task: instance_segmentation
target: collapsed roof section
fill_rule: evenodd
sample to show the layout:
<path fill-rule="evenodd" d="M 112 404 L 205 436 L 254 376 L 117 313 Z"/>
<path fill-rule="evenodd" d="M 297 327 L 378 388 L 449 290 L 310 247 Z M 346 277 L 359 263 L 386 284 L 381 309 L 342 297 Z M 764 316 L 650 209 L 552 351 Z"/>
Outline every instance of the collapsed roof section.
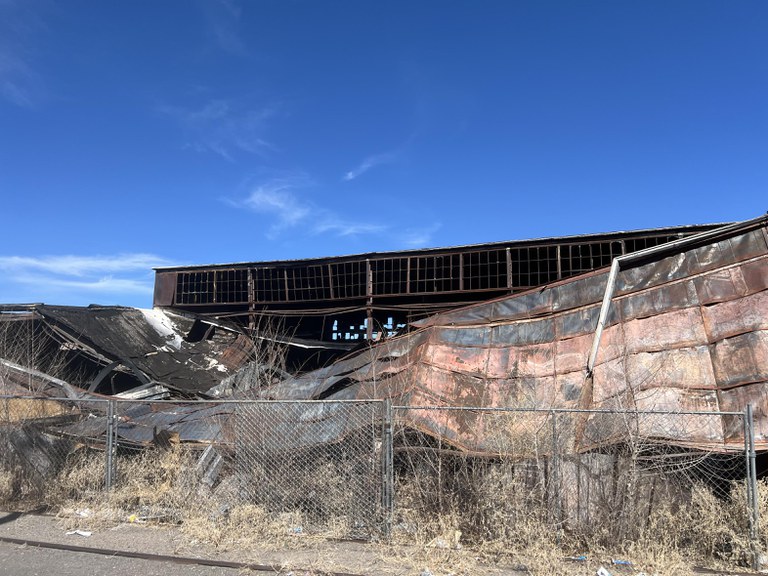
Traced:
<path fill-rule="evenodd" d="M 64 306 L 28 305 L 24 306 L 4 306 L 0 318 L 0 341 L 3 351 L 0 357 L 18 365 L 39 367 L 47 378 L 55 375 L 90 392 L 117 394 L 132 398 L 167 397 L 169 391 L 181 396 L 194 397 L 204 396 L 253 357 L 254 343 L 236 326 L 182 315 L 167 311 L 109 306 L 72 307 Z"/>
<path fill-rule="evenodd" d="M 726 226 L 616 260 L 614 266 L 541 288 L 438 314 L 417 324 L 418 330 L 377 344 L 328 367 L 286 381 L 261 391 L 261 397 L 273 399 L 357 399 L 392 398 L 395 403 L 411 407 L 515 407 L 543 409 L 569 408 L 686 411 L 741 411 L 749 402 L 757 406 L 758 441 L 765 442 L 768 425 L 768 215 L 751 221 Z M 743 448 L 743 431 L 738 418 L 714 417 L 696 428 L 679 424 L 682 416 L 632 422 L 643 436 L 697 448 L 726 450 Z M 473 453 L 492 453 L 500 431 L 488 427 L 483 412 L 414 410 L 409 412 L 410 426 L 451 439 L 454 445 Z M 616 428 L 591 426 L 585 415 L 580 442 L 582 449 L 607 444 L 619 433 Z"/>

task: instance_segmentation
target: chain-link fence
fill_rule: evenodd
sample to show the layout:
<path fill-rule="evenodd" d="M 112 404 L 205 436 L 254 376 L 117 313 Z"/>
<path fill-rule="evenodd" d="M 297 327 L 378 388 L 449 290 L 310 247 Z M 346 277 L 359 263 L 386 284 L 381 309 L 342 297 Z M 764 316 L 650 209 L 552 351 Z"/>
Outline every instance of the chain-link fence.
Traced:
<path fill-rule="evenodd" d="M 757 488 L 752 412 L 652 412 L 413 407 L 392 407 L 385 401 L 355 402 L 186 402 L 49 399 L 0 396 L 0 506 L 28 509 L 108 494 L 131 518 L 184 520 L 190 508 L 210 511 L 211 522 L 242 505 L 257 508 L 292 531 L 347 537 L 391 537 L 397 541 L 428 542 L 442 546 L 469 545 L 504 551 L 546 537 L 569 549 L 639 545 L 661 538 L 672 538 L 671 545 L 698 554 L 734 560 L 767 548 L 766 531 L 759 530 L 760 515 L 768 512 L 768 493 Z"/>
<path fill-rule="evenodd" d="M 666 537 L 675 539 L 674 546 L 711 554 L 716 547 L 722 557 L 737 558 L 757 546 L 755 473 L 748 440 L 752 435 L 746 413 L 660 413 L 625 411 L 537 410 L 397 407 L 395 411 L 394 453 L 395 481 L 394 531 L 450 546 L 462 542 L 501 550 L 532 544 L 536 539 L 550 539 L 569 548 L 620 547 Z"/>
<path fill-rule="evenodd" d="M 242 498 L 278 513 L 295 513 L 299 515 L 302 530 L 322 529 L 332 524 L 344 535 L 369 536 L 380 533 L 382 524 L 382 402 L 276 402 L 238 403 L 236 414 L 235 457 Z"/>
<path fill-rule="evenodd" d="M 105 447 L 107 414 L 111 403 L 105 400 L 44 399 L 27 397 L 7 397 L 0 397 L 0 503 L 12 503 L 15 508 L 32 509 L 55 504 L 73 495 L 72 486 L 80 495 L 87 492 L 96 493 L 102 491 L 106 480 L 106 469 Z M 97 431 L 91 438 L 86 438 L 79 432 L 84 429 Z"/>

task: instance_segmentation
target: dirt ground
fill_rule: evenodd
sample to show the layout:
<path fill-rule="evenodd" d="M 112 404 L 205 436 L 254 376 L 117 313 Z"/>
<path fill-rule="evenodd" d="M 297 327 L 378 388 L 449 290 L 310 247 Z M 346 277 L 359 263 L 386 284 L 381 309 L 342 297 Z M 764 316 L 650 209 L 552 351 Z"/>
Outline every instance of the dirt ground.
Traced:
<path fill-rule="evenodd" d="M 435 564 L 442 562 L 443 569 L 439 570 L 411 557 L 407 551 L 393 547 L 353 542 L 314 541 L 297 535 L 294 543 L 281 550 L 253 547 L 248 549 L 226 550 L 191 540 L 178 527 L 144 524 L 122 523 L 110 528 L 93 529 L 85 517 L 78 524 L 78 529 L 92 532 L 89 537 L 67 533 L 73 530 L 71 518 L 63 519 L 49 515 L 32 513 L 23 514 L 0 511 L 0 537 L 86 547 L 182 557 L 199 558 L 273 566 L 272 574 L 300 576 L 316 576 L 332 571 L 374 576 L 419 576 L 424 573 L 439 576 L 453 573 L 445 570 L 445 551 L 436 550 Z M 88 567 L 87 573 L 107 573 L 115 575 L 190 574 L 194 575 L 223 574 L 243 574 L 241 570 L 198 566 L 176 565 L 171 563 L 38 548 L 0 542 L 0 574 L 34 575 L 55 573 L 59 576 L 83 576 L 83 565 Z M 452 574 L 486 574 L 496 576 L 518 576 L 522 573 L 509 567 L 475 565 L 469 573 L 465 565 Z"/>
<path fill-rule="evenodd" d="M 82 576 L 86 574 L 110 574 L 114 576 L 199 576 L 257 574 L 269 574 L 285 576 L 321 576 L 332 573 L 372 576 L 517 576 L 529 573 L 524 567 L 488 565 L 475 560 L 467 553 L 452 555 L 453 551 L 436 549 L 426 554 L 416 554 L 407 548 L 345 541 L 339 542 L 307 538 L 298 535 L 279 549 L 255 546 L 235 549 L 225 549 L 191 540 L 178 526 L 145 524 L 125 522 L 109 527 L 92 527 L 87 518 L 58 517 L 46 514 L 9 512 L 0 510 L 0 537 L 80 547 L 152 554 L 180 558 L 194 558 L 251 564 L 270 568 L 260 571 L 175 563 L 168 560 L 152 560 L 111 556 L 99 553 L 73 552 L 0 541 L 0 574 L 27 576 L 54 574 L 58 576 Z M 564 561 L 565 574 L 595 574 L 595 568 Z M 612 576 L 638 574 L 638 570 L 608 565 Z M 88 536 L 70 533 L 77 529 L 90 532 Z M 725 574 L 712 571 L 696 571 L 700 573 Z"/>

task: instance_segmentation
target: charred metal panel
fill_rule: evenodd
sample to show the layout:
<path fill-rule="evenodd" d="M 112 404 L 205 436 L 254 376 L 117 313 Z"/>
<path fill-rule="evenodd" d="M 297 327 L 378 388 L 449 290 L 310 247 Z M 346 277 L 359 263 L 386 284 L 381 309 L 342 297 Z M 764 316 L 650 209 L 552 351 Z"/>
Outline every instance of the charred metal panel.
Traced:
<path fill-rule="evenodd" d="M 744 263 L 741 267 L 743 277 L 749 293 L 752 293 L 768 289 L 768 272 L 766 272 L 766 264 L 765 259 Z"/>
<path fill-rule="evenodd" d="M 756 332 L 761 330 L 768 331 L 768 290 L 730 301 L 723 301 L 717 304 L 702 308 L 702 315 L 709 342 L 714 343 L 721 340 L 749 332 Z"/>
<path fill-rule="evenodd" d="M 762 255 L 768 254 L 768 245 L 766 241 L 766 236 L 765 227 L 763 226 L 745 234 L 733 237 L 728 239 L 734 257 L 734 261 L 742 261 Z"/>
<path fill-rule="evenodd" d="M 176 288 L 177 276 L 176 272 L 157 271 L 155 277 L 153 304 L 156 307 L 171 307 L 174 303 L 174 296 Z"/>
<path fill-rule="evenodd" d="M 590 307 L 554 316 L 556 336 L 560 339 L 568 339 L 587 334 L 592 334 L 597 323 L 600 311 L 598 306 L 592 306 Z"/>
<path fill-rule="evenodd" d="M 621 310 L 621 316 L 623 321 L 646 318 L 651 316 L 697 306 L 699 302 L 694 286 L 689 281 L 683 281 L 629 295 L 617 299 L 616 308 Z"/>
<path fill-rule="evenodd" d="M 608 272 L 601 272 L 601 273 L 574 280 L 560 285 L 554 288 L 557 292 L 553 307 L 554 311 L 560 311 L 573 309 L 597 303 L 601 301 L 604 294 L 608 276 Z"/>
<path fill-rule="evenodd" d="M 711 346 L 711 354 L 714 371 L 719 388 L 728 388 L 734 386 L 768 381 L 768 331 L 764 330 L 740 335 L 723 340 Z"/>
<path fill-rule="evenodd" d="M 538 293 L 530 293 L 522 295 L 518 298 L 514 299 L 505 299 L 495 302 L 492 313 L 492 318 L 498 320 L 508 320 L 535 317 L 550 314 L 553 309 L 556 292 L 551 289 L 546 288 Z"/>
<path fill-rule="evenodd" d="M 90 379 L 87 374 L 96 375 L 103 366 L 113 364 L 112 374 L 120 376 L 130 386 L 159 383 L 184 394 L 204 393 L 244 364 L 252 353 L 253 343 L 234 326 L 227 328 L 220 322 L 215 326 L 206 323 L 205 336 L 196 341 L 188 337 L 199 320 L 159 310 L 144 310 L 122 307 L 74 307 L 38 305 L 35 309 L 40 319 L 37 330 L 42 334 L 54 334 L 58 345 L 77 353 L 88 360 L 85 380 L 75 384 L 87 389 Z"/>
<path fill-rule="evenodd" d="M 707 275 L 698 277 L 693 280 L 700 303 L 706 306 L 718 303 L 733 300 L 745 296 L 749 293 L 741 268 L 727 268 Z"/>
<path fill-rule="evenodd" d="M 549 319 L 538 320 L 519 322 L 514 325 L 508 324 L 504 324 L 492 327 L 491 332 L 492 342 L 497 345 L 502 343 L 509 346 L 519 346 L 554 341 L 555 337 L 555 328 L 553 320 Z"/>

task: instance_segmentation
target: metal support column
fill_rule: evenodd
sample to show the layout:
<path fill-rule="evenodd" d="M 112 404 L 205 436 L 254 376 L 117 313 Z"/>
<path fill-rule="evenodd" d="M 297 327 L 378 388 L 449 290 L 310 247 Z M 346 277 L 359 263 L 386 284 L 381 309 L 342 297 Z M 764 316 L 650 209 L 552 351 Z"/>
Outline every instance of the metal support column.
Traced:
<path fill-rule="evenodd" d="M 370 343 L 372 343 L 373 339 L 373 272 L 371 267 L 370 260 L 366 259 L 366 340 Z"/>

